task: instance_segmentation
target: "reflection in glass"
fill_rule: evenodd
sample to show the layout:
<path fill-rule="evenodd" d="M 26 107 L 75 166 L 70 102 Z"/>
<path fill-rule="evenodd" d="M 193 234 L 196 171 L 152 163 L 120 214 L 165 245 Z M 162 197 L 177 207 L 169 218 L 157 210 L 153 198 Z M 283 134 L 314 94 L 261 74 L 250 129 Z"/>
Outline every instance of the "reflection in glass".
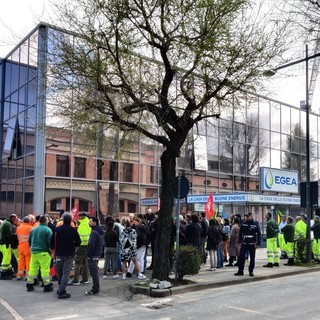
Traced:
<path fill-rule="evenodd" d="M 280 124 L 281 122 L 281 114 L 280 109 L 281 111 L 281 106 L 277 103 L 272 102 L 270 103 L 271 109 L 271 114 L 270 112 L 271 118 L 271 122 L 270 120 L 271 126 L 271 130 L 280 132 L 281 128 Z"/>
<path fill-rule="evenodd" d="M 280 150 L 281 149 L 281 145 L 280 140 L 281 136 L 280 133 L 271 132 L 271 148 L 278 149 Z"/>
<path fill-rule="evenodd" d="M 294 109 L 296 108 L 291 108 L 291 131 L 292 131 L 298 126 L 299 128 L 300 124 L 300 110 Z"/>
<path fill-rule="evenodd" d="M 262 137 L 260 143 L 260 145 L 264 147 L 268 147 L 269 149 L 270 145 L 270 131 L 261 129 L 259 131 L 259 136 Z"/>
<path fill-rule="evenodd" d="M 290 108 L 287 106 L 281 105 L 281 129 L 282 133 L 290 134 Z"/>
<path fill-rule="evenodd" d="M 278 150 L 271 149 L 271 167 L 274 168 L 279 168 L 280 170 L 281 166 L 281 152 Z"/>
<path fill-rule="evenodd" d="M 259 122 L 260 128 L 266 129 L 269 130 L 270 128 L 270 102 L 262 99 L 259 99 Z"/>

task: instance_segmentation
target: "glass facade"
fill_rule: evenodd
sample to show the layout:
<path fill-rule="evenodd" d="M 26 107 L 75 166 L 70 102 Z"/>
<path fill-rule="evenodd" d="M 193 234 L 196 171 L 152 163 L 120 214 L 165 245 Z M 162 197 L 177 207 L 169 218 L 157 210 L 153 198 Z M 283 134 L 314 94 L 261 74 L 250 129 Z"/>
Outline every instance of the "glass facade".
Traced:
<path fill-rule="evenodd" d="M 161 146 L 141 136 L 128 141 L 122 132 L 109 132 L 103 127 L 93 136 L 68 130 L 49 114 L 55 107 L 50 85 L 53 76 L 45 69 L 51 58 L 59 59 L 52 49 L 54 41 L 58 41 L 57 31 L 42 26 L 30 34 L 12 53 L 0 62 L 1 124 L 1 189 L 0 218 L 15 213 L 21 217 L 31 212 L 56 214 L 62 211 L 70 211 L 77 204 L 82 211 L 95 211 L 102 215 L 134 212 L 143 214 L 146 210 L 145 200 L 150 199 L 149 205 L 157 210 L 157 201 L 161 184 L 160 156 L 163 150 Z M 177 159 L 177 175 L 181 172 L 190 182 L 190 195 L 197 195 L 241 193 L 259 194 L 259 167 L 268 167 L 280 169 L 298 170 L 300 182 L 305 180 L 306 119 L 304 110 L 262 96 L 243 93 L 221 108 L 221 118 L 203 122 L 190 134 Z M 319 180 L 320 138 L 319 130 L 320 120 L 319 114 L 311 113 L 310 121 L 311 181 Z M 260 211 L 264 203 L 255 204 L 231 202 L 217 205 L 218 210 L 231 214 L 250 209 Z M 182 212 L 203 210 L 203 204 L 191 203 L 181 203 Z M 288 205 L 284 205 L 282 210 L 294 210 Z M 201 140 L 201 147 L 197 147 Z"/>

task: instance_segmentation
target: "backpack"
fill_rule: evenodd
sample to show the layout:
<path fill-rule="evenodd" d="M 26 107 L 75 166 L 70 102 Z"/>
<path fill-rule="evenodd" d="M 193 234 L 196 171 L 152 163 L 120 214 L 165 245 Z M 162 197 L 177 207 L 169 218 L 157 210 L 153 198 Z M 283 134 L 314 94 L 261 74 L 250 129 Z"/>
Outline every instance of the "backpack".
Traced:
<path fill-rule="evenodd" d="M 143 246 L 143 245 L 148 246 L 150 241 L 149 231 L 147 230 L 145 226 L 141 225 L 136 228 L 137 236 L 137 248 L 139 248 Z"/>

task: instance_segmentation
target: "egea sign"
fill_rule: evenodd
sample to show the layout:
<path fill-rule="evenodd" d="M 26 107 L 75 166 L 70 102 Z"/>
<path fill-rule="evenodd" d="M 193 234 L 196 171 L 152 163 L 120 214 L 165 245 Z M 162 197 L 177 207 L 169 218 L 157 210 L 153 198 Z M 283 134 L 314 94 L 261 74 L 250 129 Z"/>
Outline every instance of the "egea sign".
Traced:
<path fill-rule="evenodd" d="M 276 192 L 295 193 L 299 193 L 298 186 L 298 172 L 296 171 L 283 170 L 264 167 L 260 167 L 260 191 L 271 191 Z"/>

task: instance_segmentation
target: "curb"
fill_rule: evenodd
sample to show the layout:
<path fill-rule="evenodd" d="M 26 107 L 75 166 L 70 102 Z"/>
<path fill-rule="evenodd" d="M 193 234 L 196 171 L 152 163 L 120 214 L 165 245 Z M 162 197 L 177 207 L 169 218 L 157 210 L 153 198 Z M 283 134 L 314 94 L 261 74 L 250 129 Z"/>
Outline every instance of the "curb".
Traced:
<path fill-rule="evenodd" d="M 274 279 L 282 277 L 292 276 L 307 273 L 316 272 L 320 272 L 320 267 L 313 267 L 311 268 L 307 268 L 302 270 L 290 271 L 286 273 L 277 273 L 270 275 L 266 276 L 262 276 L 248 277 L 244 276 L 244 278 L 217 282 L 209 282 L 195 283 L 187 285 L 177 286 L 179 287 L 173 287 L 169 289 L 152 289 L 140 286 L 135 284 L 135 283 L 131 285 L 131 290 L 133 294 L 143 294 L 151 297 L 160 298 L 169 296 L 175 294 L 179 294 L 196 291 L 204 290 L 221 287 L 240 284 L 244 283 L 261 281 L 263 280 Z"/>

